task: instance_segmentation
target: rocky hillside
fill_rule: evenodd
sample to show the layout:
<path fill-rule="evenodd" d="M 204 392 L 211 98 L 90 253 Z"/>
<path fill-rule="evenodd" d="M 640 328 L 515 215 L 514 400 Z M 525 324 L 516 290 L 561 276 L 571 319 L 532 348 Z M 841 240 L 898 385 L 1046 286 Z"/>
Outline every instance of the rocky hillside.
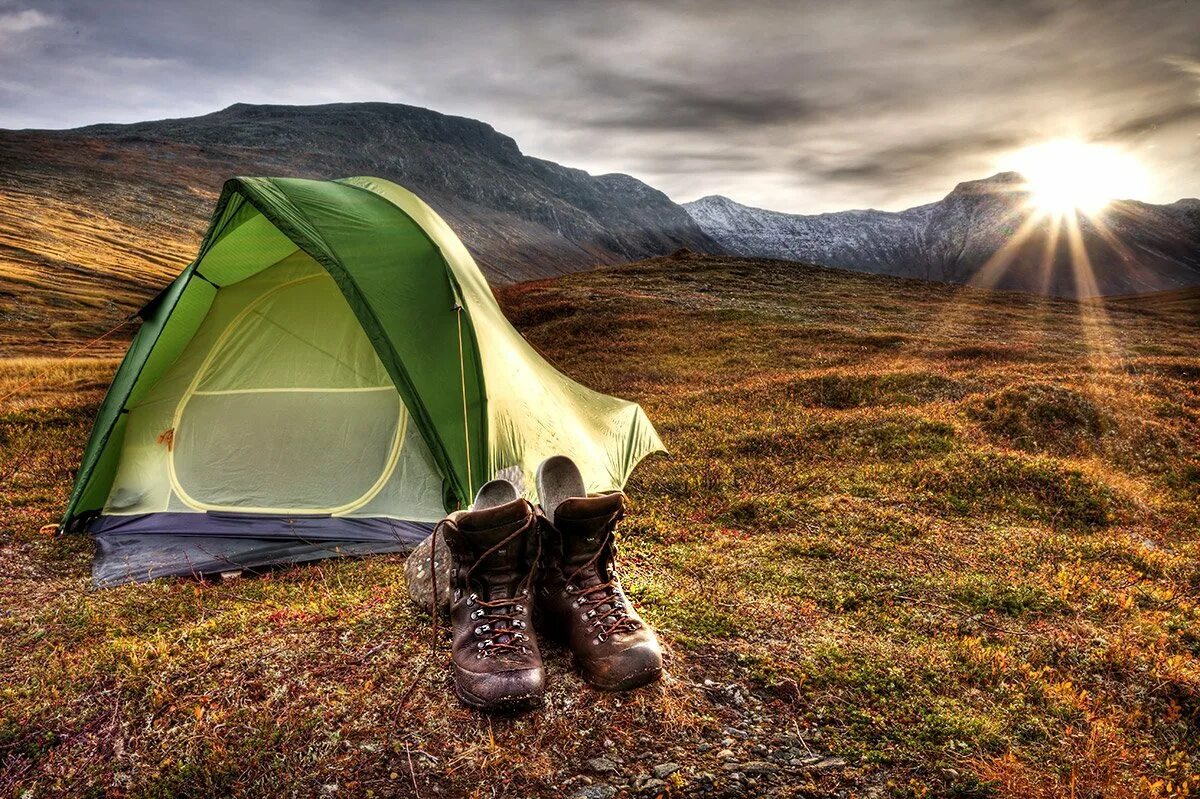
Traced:
<path fill-rule="evenodd" d="M 1183 200 L 1166 206 L 1129 201 L 1114 202 L 1098 220 L 1081 219 L 1080 234 L 1094 277 L 1077 277 L 1068 236 L 1048 220 L 1028 220 L 1028 194 L 1021 190 L 1023 179 L 1015 173 L 1001 173 L 989 179 L 962 183 L 941 201 L 895 213 L 872 210 L 860 210 L 814 215 L 792 215 L 743 206 L 723 196 L 710 196 L 684 205 L 703 230 L 731 251 L 747 256 L 780 258 L 879 273 L 1067 296 L 1127 294 L 1177 289 L 1200 284 L 1200 200 Z"/>
<path fill-rule="evenodd" d="M 151 293 L 191 257 L 223 180 L 235 174 L 264 174 L 327 178 L 366 174 L 389 178 L 415 191 L 440 212 L 460 234 L 494 282 L 511 282 L 669 252 L 682 246 L 705 251 L 720 250 L 668 196 L 627 175 L 594 175 L 522 154 L 515 141 L 484 123 L 408 106 L 377 102 L 302 107 L 238 105 L 200 117 L 54 131 L 0 131 L 0 326 L 40 330 L 46 324 L 64 325 L 72 316 L 109 318 Z"/>

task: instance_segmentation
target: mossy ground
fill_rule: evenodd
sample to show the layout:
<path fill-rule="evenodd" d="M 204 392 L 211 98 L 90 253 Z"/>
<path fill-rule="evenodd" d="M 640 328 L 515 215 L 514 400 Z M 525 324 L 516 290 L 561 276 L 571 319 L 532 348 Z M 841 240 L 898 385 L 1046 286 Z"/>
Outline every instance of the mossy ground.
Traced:
<path fill-rule="evenodd" d="M 1119 304 L 1109 308 L 863 276 L 793 265 L 684 255 L 507 288 L 500 297 L 515 322 L 554 364 L 593 387 L 642 402 L 672 452 L 641 465 L 628 489 L 634 503 L 621 544 L 627 585 L 669 648 L 669 677 L 663 685 L 626 696 L 601 695 L 582 685 L 559 650 L 551 650 L 547 708 L 519 719 L 488 719 L 457 706 L 446 685 L 446 641 L 432 642 L 426 616 L 406 603 L 401 556 L 324 563 L 223 583 L 168 581 L 96 592 L 88 589 L 89 541 L 39 533 L 59 513 L 111 360 L 62 363 L 46 384 L 0 409 L 0 791 L 17 796 L 401 795 L 560 796 L 601 778 L 629 795 L 653 765 L 672 759 L 683 767 L 651 793 L 741 795 L 1183 796 L 1197 785 L 1200 755 L 1200 328 L 1191 314 Z M 716 750 L 731 747 L 734 760 L 762 760 L 783 746 L 844 759 L 845 767 L 795 767 L 734 780 Z M 0 367 L 0 389 L 46 364 L 23 359 Z M 622 776 L 588 776 L 588 758 L 617 757 Z"/>

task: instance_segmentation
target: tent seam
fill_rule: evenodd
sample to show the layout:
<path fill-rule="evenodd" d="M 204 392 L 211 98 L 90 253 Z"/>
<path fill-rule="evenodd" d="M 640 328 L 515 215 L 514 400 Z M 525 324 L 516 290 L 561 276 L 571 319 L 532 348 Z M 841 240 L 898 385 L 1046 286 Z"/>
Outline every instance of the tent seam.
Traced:
<path fill-rule="evenodd" d="M 256 191 L 241 178 L 231 180 L 243 190 L 242 195 L 250 204 L 311 257 L 332 274 L 334 270 L 329 267 L 331 262 L 337 272 L 352 288 L 369 315 L 375 336 L 386 343 L 390 359 L 400 374 L 410 395 L 419 407 L 423 434 L 427 431 L 433 436 L 444 461 L 444 467 L 453 483 L 459 483 L 459 478 L 454 468 L 447 449 L 423 401 L 417 392 L 414 381 L 388 339 L 373 307 L 368 304 L 358 283 L 336 256 L 310 218 L 276 186 L 273 179 L 266 179 L 299 218 L 303 219 L 315 234 L 316 242 L 310 242 L 310 236 L 302 234 L 291 224 L 281 220 L 264 208 L 265 203 L 258 202 L 258 196 L 248 196 Z M 312 252 L 299 245 L 301 241 L 320 244 L 323 254 Z M 412 220 L 414 225 L 428 238 L 419 224 Z M 371 192 L 366 192 L 380 200 L 387 200 Z M 440 250 L 435 245 L 440 257 L 445 260 Z M 459 494 L 463 487 L 458 484 Z M 463 502 L 470 502 L 467 497 Z M 335 276 L 340 288 L 341 284 Z M 394 208 L 394 204 L 387 203 Z M 339 183 L 346 186 L 352 185 Z"/>
<path fill-rule="evenodd" d="M 487 385 L 482 364 L 479 344 L 471 314 L 465 303 L 463 293 L 445 252 L 439 244 L 411 214 L 385 196 L 353 183 L 346 182 L 350 178 L 343 178 L 332 181 L 338 184 L 352 188 L 384 201 L 412 223 L 438 254 L 447 280 L 456 298 L 460 313 L 466 313 L 468 321 L 468 330 L 474 349 L 473 365 L 476 373 L 476 380 L 480 388 L 479 397 L 482 404 L 480 417 L 482 438 L 489 450 L 484 459 L 485 467 L 491 464 L 490 442 L 489 403 Z M 472 457 L 468 451 L 468 461 Z"/>

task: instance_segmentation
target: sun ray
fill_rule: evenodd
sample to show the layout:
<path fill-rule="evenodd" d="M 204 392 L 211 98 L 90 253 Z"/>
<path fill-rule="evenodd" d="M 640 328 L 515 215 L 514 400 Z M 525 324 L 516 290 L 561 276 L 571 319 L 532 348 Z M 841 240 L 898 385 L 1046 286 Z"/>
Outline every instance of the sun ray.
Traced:
<path fill-rule="evenodd" d="M 995 287 L 1007 268 L 1017 256 L 1021 249 L 1044 220 L 1040 214 L 1032 213 L 1026 215 L 1020 225 L 997 251 L 991 256 L 967 283 L 977 288 L 990 289 Z"/>
<path fill-rule="evenodd" d="M 1032 334 L 1030 343 L 1058 344 L 1050 311 L 1055 305 L 1054 294 L 1073 290 L 1078 314 L 1078 336 L 1093 380 L 1098 373 L 1118 367 L 1123 355 L 1100 294 L 1100 287 L 1082 229 L 1084 220 L 1115 253 L 1132 266 L 1138 262 L 1134 254 L 1109 227 L 1102 212 L 1125 213 L 1125 208 L 1112 202 L 1117 197 L 1139 197 L 1146 189 L 1145 174 L 1132 155 L 1108 146 L 1069 140 L 1056 140 L 1027 148 L 1012 159 L 1024 178 L 1023 183 L 1009 183 L 996 191 L 1019 194 L 996 223 L 1001 226 L 1015 224 L 1015 229 L 965 283 L 972 289 L 993 290 L 1016 262 L 1041 270 L 1041 301 L 1047 309 L 1045 328 Z M 943 335 L 965 335 L 990 323 L 995 301 L 969 290 L 959 290 L 937 315 L 933 328 Z M 1040 258 L 1033 264 L 1021 253 L 1039 234 L 1043 236 Z M 930 336 L 925 348 L 935 348 L 937 336 Z"/>
<path fill-rule="evenodd" d="M 1078 214 L 1070 213 L 1065 216 L 1064 228 L 1071 255 L 1070 262 L 1079 305 L 1080 322 L 1084 345 L 1088 351 L 1092 380 L 1097 369 L 1113 369 L 1123 356 L 1112 330 L 1103 299 L 1100 294 L 1093 267 L 1081 231 Z"/>
<path fill-rule="evenodd" d="M 1042 274 L 1041 294 L 1047 297 L 1050 293 L 1051 283 L 1054 273 L 1054 263 L 1059 244 L 1062 225 L 1062 215 L 1051 215 L 1048 233 L 1040 266 Z"/>

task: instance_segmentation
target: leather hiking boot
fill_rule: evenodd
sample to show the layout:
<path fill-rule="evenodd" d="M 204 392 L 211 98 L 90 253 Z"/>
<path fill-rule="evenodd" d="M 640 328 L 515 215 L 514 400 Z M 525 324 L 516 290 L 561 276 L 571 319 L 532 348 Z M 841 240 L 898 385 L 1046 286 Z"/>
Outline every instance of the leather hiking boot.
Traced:
<path fill-rule="evenodd" d="M 615 530 L 624 513 L 625 497 L 619 492 L 588 497 L 578 468 L 565 456 L 556 456 L 543 463 L 537 474 L 539 497 L 542 502 L 542 566 L 539 577 L 538 600 L 544 632 L 565 639 L 585 679 L 596 688 L 618 691 L 629 690 L 659 680 L 662 674 L 662 654 L 655 632 L 642 620 L 625 595 L 615 571 L 616 546 Z"/>
<path fill-rule="evenodd" d="M 472 511 L 453 513 L 438 526 L 450 552 L 452 663 L 454 688 L 461 701 L 475 709 L 491 711 L 515 711 L 535 705 L 542 699 L 544 680 L 542 658 L 533 634 L 531 618 L 533 581 L 540 545 L 537 515 L 530 503 L 518 496 L 515 488 L 505 481 L 493 481 L 482 488 Z"/>

